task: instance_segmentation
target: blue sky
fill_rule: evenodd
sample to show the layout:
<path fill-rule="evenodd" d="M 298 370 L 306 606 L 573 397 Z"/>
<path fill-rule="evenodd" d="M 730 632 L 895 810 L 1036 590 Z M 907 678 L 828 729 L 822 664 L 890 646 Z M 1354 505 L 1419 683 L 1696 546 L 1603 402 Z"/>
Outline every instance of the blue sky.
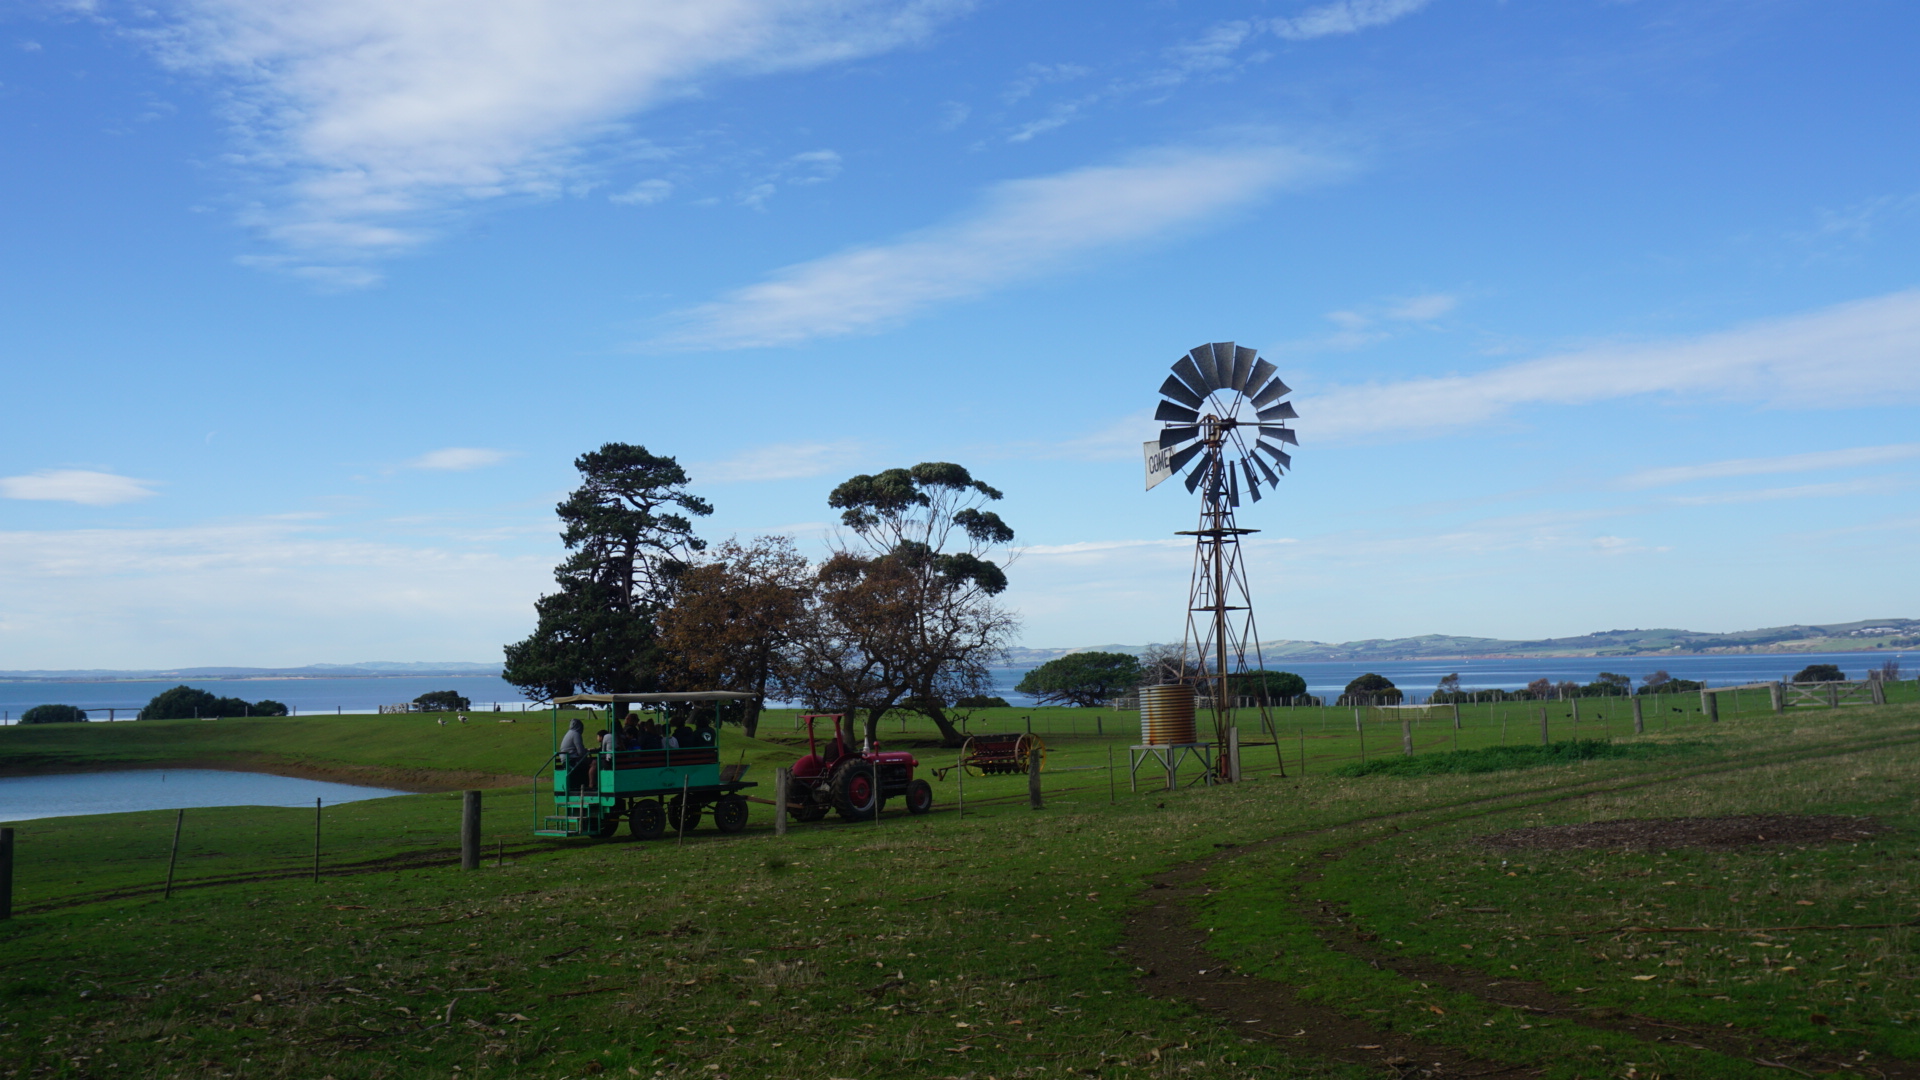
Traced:
<path fill-rule="evenodd" d="M 852 473 L 927 460 L 958 460 L 1007 493 L 1001 510 L 1024 544 L 1008 595 L 1035 647 L 1163 640 L 1179 633 L 1195 502 L 1175 484 L 1143 493 L 1139 452 L 1167 365 L 1196 343 L 1229 339 L 1261 349 L 1298 393 L 1300 451 L 1278 494 L 1243 512 L 1262 637 L 1334 640 L 1441 632 L 1520 637 L 1650 625 L 1718 629 L 1920 613 L 1913 496 L 1920 453 L 1920 140 L 1915 118 L 1920 10 L 1901 3 L 1451 0 L 1093 3 L 669 0 L 199 0 L 136 6 L 105 1 L 0 8 L 0 354 L 9 404 L 0 437 L 0 668 L 488 659 L 524 632 L 559 551 L 550 507 L 571 485 L 574 455 L 612 439 L 679 456 L 716 509 L 705 536 L 784 531 L 823 544 L 830 487 Z"/>

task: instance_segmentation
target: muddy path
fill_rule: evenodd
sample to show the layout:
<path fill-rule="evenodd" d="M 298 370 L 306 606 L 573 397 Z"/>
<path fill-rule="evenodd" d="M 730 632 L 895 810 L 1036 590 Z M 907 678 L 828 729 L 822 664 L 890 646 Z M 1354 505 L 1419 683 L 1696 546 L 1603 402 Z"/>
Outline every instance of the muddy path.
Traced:
<path fill-rule="evenodd" d="M 1336 842 L 1301 852 L 1326 864 L 1403 834 L 1545 805 L 1569 802 L 1674 781 L 1920 742 L 1909 737 L 1757 755 L 1711 766 L 1668 771 L 1631 780 L 1544 786 L 1414 810 L 1372 815 L 1237 846 L 1168 869 L 1150 879 L 1145 901 L 1125 918 L 1123 950 L 1143 972 L 1138 986 L 1152 996 L 1187 1002 L 1247 1033 L 1299 1054 L 1377 1067 L 1387 1074 L 1405 1077 L 1540 1076 L 1545 1062 L 1503 1062 L 1381 1028 L 1326 1006 L 1302 1000 L 1286 981 L 1241 974 L 1207 948 L 1207 930 L 1196 921 L 1214 869 L 1264 848 L 1323 837 Z M 1482 971 L 1403 955 L 1383 946 L 1340 907 L 1308 896 L 1308 887 L 1324 875 L 1320 870 L 1304 870 L 1290 880 L 1289 903 L 1326 946 L 1410 981 L 1448 989 L 1499 1007 L 1570 1021 L 1582 1027 L 1627 1035 L 1653 1046 L 1678 1046 L 1707 1050 L 1793 1075 L 1833 1074 L 1920 1080 L 1920 1063 L 1846 1055 L 1830 1048 L 1793 1043 L 1749 1030 L 1680 1024 L 1623 1010 L 1585 1007 L 1532 980 L 1493 977 Z"/>

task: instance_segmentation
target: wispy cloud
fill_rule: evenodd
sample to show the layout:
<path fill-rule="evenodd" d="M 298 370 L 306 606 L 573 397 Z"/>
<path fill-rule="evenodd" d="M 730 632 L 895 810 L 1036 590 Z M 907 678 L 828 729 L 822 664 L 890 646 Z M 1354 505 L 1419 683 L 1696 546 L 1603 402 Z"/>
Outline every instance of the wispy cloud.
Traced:
<path fill-rule="evenodd" d="M 431 451 L 406 463 L 409 468 L 446 471 L 466 471 L 498 464 L 511 456 L 508 452 L 494 449 L 462 447 L 451 447 Z"/>
<path fill-rule="evenodd" d="M 1729 505 L 1805 498 L 1858 496 L 1886 492 L 1902 486 L 1898 481 L 1890 478 L 1864 478 L 1858 480 L 1832 483 L 1791 486 L 1690 496 L 1677 496 L 1667 500 L 1676 505 L 1698 506 L 1713 505 Z"/>
<path fill-rule="evenodd" d="M 93 506 L 109 506 L 145 498 L 155 494 L 149 482 L 110 473 L 70 469 L 66 470 L 46 470 L 30 474 L 0 478 L 0 497 L 22 500 L 61 501 Z"/>
<path fill-rule="evenodd" d="M 1721 478 L 1799 472 L 1880 464 L 1920 457 L 1920 442 L 1811 452 L 1773 457 L 1736 459 L 1692 465 L 1664 467 L 1642 470 L 1621 478 L 1617 483 L 1624 488 L 1639 489 Z"/>
<path fill-rule="evenodd" d="M 731 483 L 799 479 L 821 475 L 848 466 L 858 459 L 863 450 L 862 445 L 852 439 L 827 442 L 805 442 L 774 444 L 750 449 L 723 460 L 690 463 L 686 469 L 695 483 Z"/>
<path fill-rule="evenodd" d="M 1163 148 L 1114 165 L 1088 167 L 1054 175 L 1006 182 L 992 188 L 974 213 L 889 243 L 853 249 L 776 271 L 772 278 L 681 314 L 682 328 L 655 343 L 693 349 L 768 346 L 875 331 L 898 323 L 936 304 L 968 298 L 1060 270 L 1091 253 L 1158 237 L 1244 206 L 1287 183 L 1300 183 L 1328 175 L 1336 168 L 1331 161 L 1282 146 L 1230 149 Z"/>
<path fill-rule="evenodd" d="M 1759 322 L 1731 330 L 1667 342 L 1598 347 L 1501 367 L 1481 373 L 1342 387 L 1303 397 L 1301 429 L 1331 439 L 1386 435 L 1424 435 L 1492 421 L 1527 406 L 1588 404 L 1650 394 L 1680 394 L 1805 407 L 1883 404 L 1912 398 L 1920 389 L 1920 289 Z"/>
<path fill-rule="evenodd" d="M 642 181 L 627 189 L 609 196 L 609 201 L 624 205 L 649 205 L 663 201 L 673 193 L 674 185 L 669 181 L 657 178 Z"/>
<path fill-rule="evenodd" d="M 1362 30 L 1394 22 L 1427 6 L 1431 0 L 1337 0 L 1309 9 L 1296 16 L 1271 20 L 1268 25 L 1271 31 L 1278 36 L 1293 40 L 1304 40 L 1335 35 L 1353 34 Z"/>
<path fill-rule="evenodd" d="M 280 247 L 316 265 L 343 258 L 350 263 L 416 245 L 431 235 L 436 216 L 465 204 L 507 195 L 552 196 L 588 166 L 595 146 L 633 139 L 618 123 L 717 78 L 808 68 L 891 49 L 925 38 L 939 22 L 967 7 L 965 0 L 575 0 L 557 5 L 516 0 L 329 0 L 185 0 L 142 36 L 170 67 L 216 78 L 234 103 L 230 113 L 243 157 L 270 189 L 248 220 Z"/>

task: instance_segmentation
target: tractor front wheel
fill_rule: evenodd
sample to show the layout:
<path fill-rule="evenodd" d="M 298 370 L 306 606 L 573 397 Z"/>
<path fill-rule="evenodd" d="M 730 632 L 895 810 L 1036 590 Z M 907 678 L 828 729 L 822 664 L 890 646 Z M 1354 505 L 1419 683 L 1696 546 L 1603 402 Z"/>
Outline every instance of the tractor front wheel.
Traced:
<path fill-rule="evenodd" d="M 825 818 L 830 808 L 826 804 L 808 801 L 801 805 L 798 809 L 792 810 L 792 815 L 796 821 L 804 823 L 817 822 Z"/>
<path fill-rule="evenodd" d="M 906 797 L 906 805 L 909 812 L 915 815 L 927 814 L 932 809 L 933 793 L 930 785 L 924 779 L 914 779 L 908 786 Z"/>
<path fill-rule="evenodd" d="M 833 783 L 833 796 L 835 807 L 845 821 L 859 822 L 871 819 L 880 811 L 878 786 L 872 766 L 864 761 L 854 761 L 845 765 L 836 773 Z"/>
<path fill-rule="evenodd" d="M 650 840 L 657 839 L 664 833 L 666 822 L 665 814 L 658 800 L 648 799 L 635 802 L 629 814 L 629 827 L 632 837 L 637 840 Z"/>
<path fill-rule="evenodd" d="M 715 802 L 713 815 L 716 828 L 723 833 L 737 833 L 744 829 L 748 822 L 750 808 L 746 800 L 740 796 L 733 793 L 721 797 Z"/>

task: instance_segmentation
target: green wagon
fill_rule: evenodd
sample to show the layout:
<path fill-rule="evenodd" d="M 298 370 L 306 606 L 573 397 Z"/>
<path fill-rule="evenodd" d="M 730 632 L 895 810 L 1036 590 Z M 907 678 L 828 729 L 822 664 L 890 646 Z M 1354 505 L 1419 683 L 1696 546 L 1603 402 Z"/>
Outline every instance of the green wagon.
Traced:
<path fill-rule="evenodd" d="M 656 839 L 670 829 L 677 832 L 695 828 L 702 816 L 710 813 L 719 832 L 734 833 L 746 826 L 749 807 L 740 791 L 757 785 L 741 780 L 745 765 L 722 766 L 717 722 L 711 727 L 711 745 L 632 750 L 590 750 L 583 760 L 570 766 L 560 751 L 560 709 L 570 705 L 619 705 L 663 706 L 708 703 L 717 711 L 726 704 L 751 700 L 755 695 L 725 690 L 675 693 L 574 695 L 553 699 L 553 747 L 547 762 L 533 775 L 537 836 L 560 838 L 587 837 L 605 839 L 615 836 L 624 817 L 634 839 Z M 541 820 L 539 794 L 541 777 L 551 772 L 552 811 Z"/>

